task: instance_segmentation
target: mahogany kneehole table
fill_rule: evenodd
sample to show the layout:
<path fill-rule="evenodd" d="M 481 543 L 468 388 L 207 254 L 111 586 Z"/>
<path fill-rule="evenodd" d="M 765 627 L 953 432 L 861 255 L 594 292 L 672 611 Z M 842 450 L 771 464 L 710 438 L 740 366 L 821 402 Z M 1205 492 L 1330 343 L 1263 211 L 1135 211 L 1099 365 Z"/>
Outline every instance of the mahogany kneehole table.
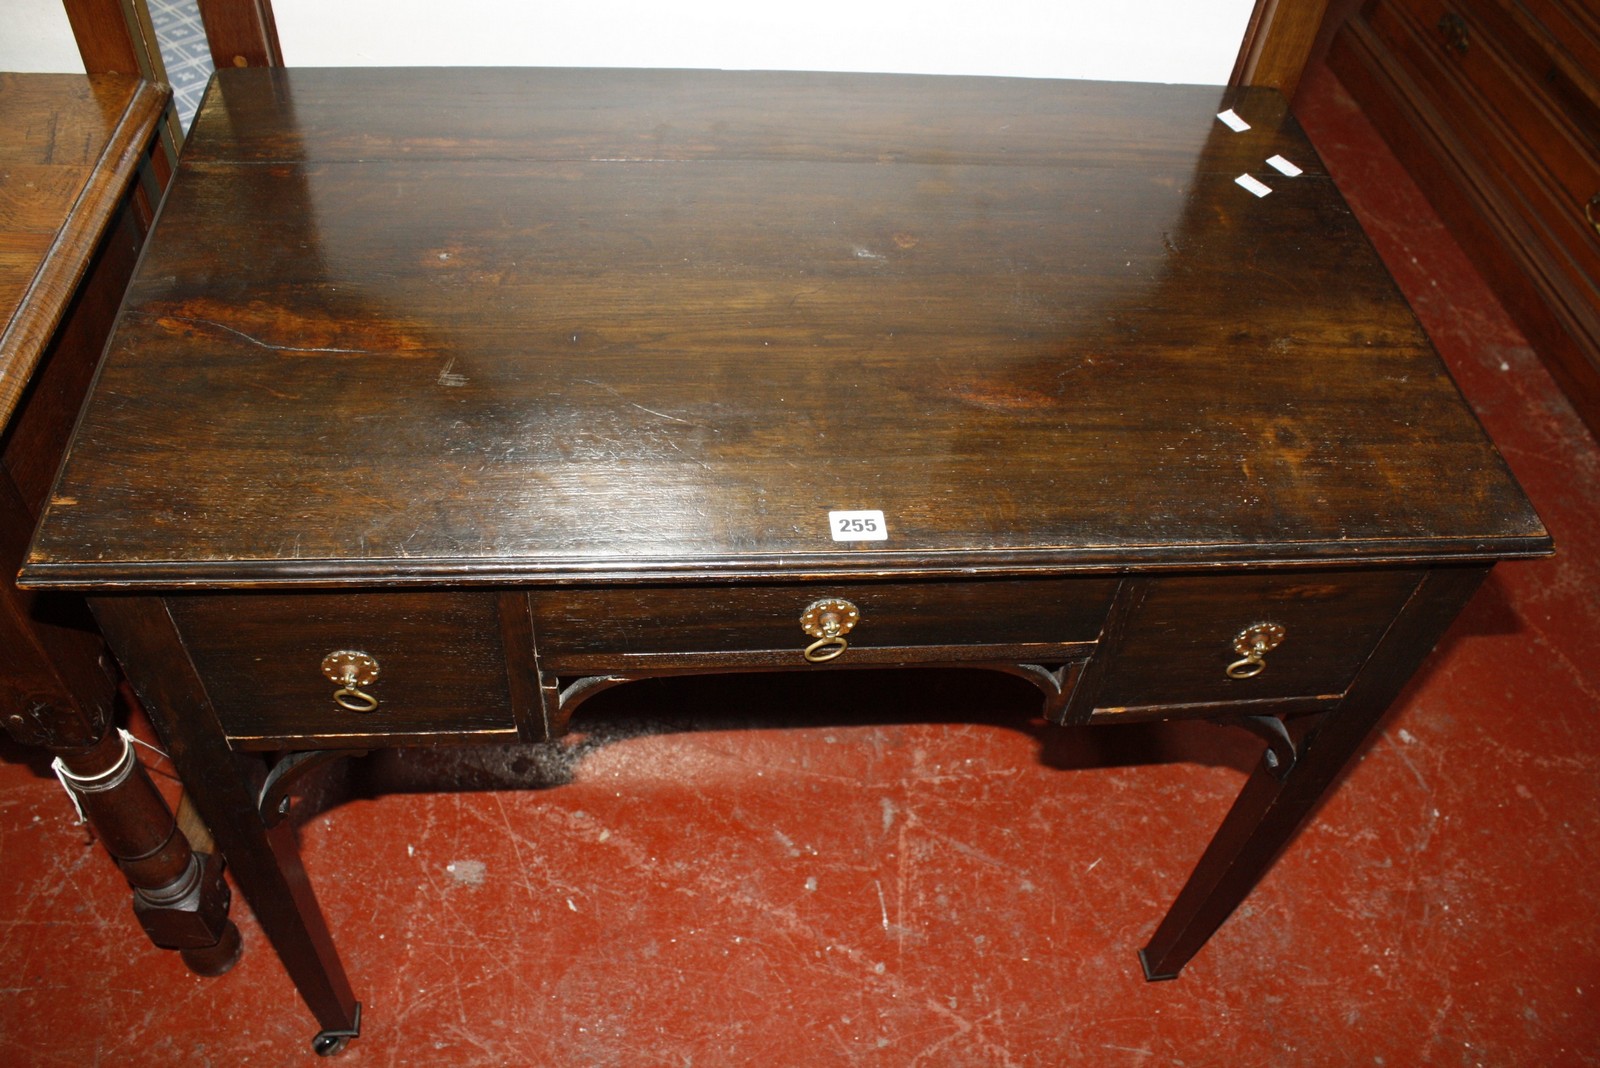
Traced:
<path fill-rule="evenodd" d="M 1039 688 L 1045 717 L 1064 726 L 1181 717 L 1239 723 L 1265 739 L 1261 762 L 1141 958 L 1150 978 L 1173 977 L 1256 883 L 1497 559 L 1548 553 L 1550 539 L 1451 381 L 1280 97 L 1270 91 L 966 78 L 652 71 L 222 70 L 202 107 L 22 575 L 29 586 L 85 591 L 249 901 L 335 1051 L 359 1026 L 359 1011 L 281 815 L 288 777 L 315 752 L 556 738 L 588 696 L 626 680 L 673 674 L 815 671 L 965 665 L 1018 674 Z"/>

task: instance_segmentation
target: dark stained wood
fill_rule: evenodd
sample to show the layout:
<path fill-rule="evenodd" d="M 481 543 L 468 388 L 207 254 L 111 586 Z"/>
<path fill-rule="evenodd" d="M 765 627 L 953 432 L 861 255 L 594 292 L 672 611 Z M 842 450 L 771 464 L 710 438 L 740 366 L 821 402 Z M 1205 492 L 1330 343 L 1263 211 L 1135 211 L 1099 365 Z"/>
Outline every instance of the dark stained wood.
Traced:
<path fill-rule="evenodd" d="M 189 596 L 168 598 L 168 610 L 187 637 L 188 654 L 210 685 L 210 696 L 226 732 L 241 747 L 280 749 L 314 738 L 364 749 L 383 736 L 397 734 L 481 743 L 519 739 L 506 679 L 506 653 L 499 640 L 499 610 L 494 593 L 402 593 L 362 597 L 340 594 L 257 595 L 246 597 Z M 338 685 L 325 677 L 320 667 L 325 654 L 343 649 L 363 649 L 378 661 L 382 673 L 369 692 L 381 703 L 374 712 L 356 713 L 337 707 L 332 697 Z"/>
<path fill-rule="evenodd" d="M 199 7 L 215 68 L 283 66 L 283 62 L 270 0 L 199 0 Z"/>
<path fill-rule="evenodd" d="M 1172 979 L 1261 878 L 1360 749 L 1386 709 L 1487 575 L 1487 568 L 1467 566 L 1432 570 L 1398 615 L 1395 622 L 1350 689 L 1337 714 L 1325 717 L 1301 743 L 1298 762 L 1287 776 L 1278 777 L 1264 759 L 1255 769 L 1173 906 L 1140 955 L 1147 979 Z"/>
<path fill-rule="evenodd" d="M 149 73 L 149 61 L 145 51 L 145 39 L 136 22 L 131 24 L 122 0 L 62 0 L 87 72 L 98 74 L 107 73 L 143 77 Z"/>
<path fill-rule="evenodd" d="M 113 74 L 138 77 L 152 84 L 152 90 L 168 81 L 158 39 L 146 3 L 131 0 L 62 0 L 87 73 L 91 75 Z M 168 106 L 161 120 L 161 149 L 149 160 L 155 187 L 148 192 L 157 199 L 169 180 L 183 139 L 182 125 L 168 93 Z"/>
<path fill-rule="evenodd" d="M 1202 702 L 1239 702 L 1342 694 L 1423 576 L 1419 571 L 1366 569 L 1360 572 L 1272 572 L 1230 576 L 1180 575 L 1156 584 L 1127 625 L 1126 647 L 1094 697 L 1098 712 L 1118 712 L 1132 708 Z M 1225 667 L 1241 658 L 1231 643 L 1240 632 L 1263 619 L 1278 623 L 1287 631 L 1283 644 L 1266 655 L 1267 668 L 1251 679 L 1228 678 Z"/>
<path fill-rule="evenodd" d="M 732 587 L 722 585 L 538 590 L 531 594 L 535 635 L 553 651 L 544 662 L 548 669 L 562 671 L 567 660 L 586 654 L 625 655 L 725 653 L 732 650 L 774 651 L 779 659 L 800 661 L 801 651 L 814 640 L 800 628 L 801 614 L 820 597 L 814 587 L 757 585 Z M 862 616 L 848 636 L 856 652 L 879 647 L 1017 645 L 1093 641 L 1099 633 L 1116 581 L 1108 577 L 1076 580 L 830 584 L 827 594 L 856 604 Z"/>
<path fill-rule="evenodd" d="M 9 423 L 18 400 L 62 318 L 100 240 L 114 218 L 144 156 L 167 99 L 166 91 L 128 77 L 0 73 L 0 115 L 9 136 L 0 140 L 0 164 L 5 174 L 0 192 L 0 322 L 0 424 Z"/>
<path fill-rule="evenodd" d="M 1229 84 L 1266 87 L 1278 90 L 1287 99 L 1292 100 L 1315 45 L 1322 26 L 1328 0 L 1257 0 Z"/>
<path fill-rule="evenodd" d="M 1085 164 L 1101 169 L 1138 163 L 1187 176 L 1198 168 L 1233 174 L 1262 160 L 1260 149 L 1291 133 L 1286 105 L 1277 93 L 1108 83 L 769 72 L 755 75 L 705 71 L 403 68 L 338 71 L 306 68 L 227 74 L 195 119 L 191 162 L 242 163 L 333 161 L 415 165 L 421 175 L 441 161 L 526 161 L 610 163 L 597 173 L 626 170 L 624 162 L 744 160 L 897 164 Z M 1209 119 L 1221 105 L 1248 98 L 1255 131 L 1212 140 Z M 1312 174 L 1326 173 L 1314 153 L 1304 153 L 1302 164 Z M 406 105 L 421 109 L 421 115 L 395 110 Z"/>
<path fill-rule="evenodd" d="M 660 72 L 223 70 L 207 99 L 23 575 L 30 585 L 93 591 L 97 613 L 173 745 L 175 759 L 280 954 L 325 1028 L 350 1022 L 353 1002 L 291 843 L 253 811 L 253 748 L 329 749 L 558 736 L 587 697 L 637 678 L 710 672 L 961 666 L 1027 678 L 1051 721 L 1253 717 L 1279 764 L 1253 780 L 1146 955 L 1153 975 L 1172 974 L 1250 890 L 1493 560 L 1549 552 L 1550 539 L 1464 403 L 1277 93 L 1258 90 L 835 75 Z M 808 665 L 799 616 L 819 598 L 848 598 L 860 616 L 837 660 Z M 370 712 L 338 710 L 321 658 L 340 651 L 374 658 Z M 1268 622 L 1284 630 L 1253 679 L 1228 678 L 1240 631 Z M 829 510 L 882 509 L 886 540 L 833 542 Z M 1305 169 L 1290 179 L 1264 163 L 1278 153 Z M 1234 181 L 1248 171 L 1273 190 L 1259 199 Z M 1235 134 L 1215 117 L 1226 107 L 1253 125 Z"/>
<path fill-rule="evenodd" d="M 19 565 L 146 233 L 148 214 L 140 200 L 139 174 L 149 171 L 167 92 L 130 76 L 0 75 L 0 442 L 0 722 L 16 740 L 50 748 L 82 814 L 134 890 L 134 912 L 155 944 L 181 950 L 190 968 L 205 975 L 224 972 L 238 956 L 238 932 L 228 918 L 229 895 L 218 856 L 194 853 L 148 774 L 113 725 L 118 677 L 80 602 L 71 596 L 18 590 L 10 578 Z"/>
<path fill-rule="evenodd" d="M 324 581 L 426 582 L 746 570 L 1003 567 L 1222 560 L 1538 551 L 1544 536 L 1449 380 L 1276 93 L 983 81 L 792 75 L 249 71 L 219 75 L 167 209 L 187 225 L 166 230 L 143 271 L 27 573 L 56 584 Z M 877 549 L 834 545 L 826 512 L 862 506 L 886 511 L 892 539 Z M 1312 171 L 1292 180 L 1253 165 L 1277 191 L 1259 201 L 1232 182 L 1248 162 L 1277 152 Z M 1229 104 L 1259 125 L 1236 136 L 1210 116 Z"/>
<path fill-rule="evenodd" d="M 505 674 L 510 702 L 520 738 L 532 741 L 546 741 L 552 737 L 545 720 L 528 597 L 520 591 L 501 591 L 498 598 L 501 643 L 505 652 Z"/>
<path fill-rule="evenodd" d="M 292 821 L 283 820 L 268 829 L 255 804 L 264 771 L 259 758 L 230 752 L 203 686 L 195 675 L 164 605 L 157 597 L 102 598 L 93 605 L 96 618 L 167 743 L 170 756 L 199 815 L 222 850 L 251 908 L 307 1005 L 324 1029 L 351 1029 L 359 1018 L 359 1009 L 301 863 Z"/>
<path fill-rule="evenodd" d="M 1591 6 L 1569 0 L 1467 0 L 1446 5 L 1442 0 L 1386 0 L 1368 3 L 1344 23 L 1329 54 L 1329 62 L 1417 180 L 1593 432 L 1600 433 L 1600 227 L 1600 149 L 1600 22 Z M 1439 28 L 1456 19 L 1462 48 Z"/>

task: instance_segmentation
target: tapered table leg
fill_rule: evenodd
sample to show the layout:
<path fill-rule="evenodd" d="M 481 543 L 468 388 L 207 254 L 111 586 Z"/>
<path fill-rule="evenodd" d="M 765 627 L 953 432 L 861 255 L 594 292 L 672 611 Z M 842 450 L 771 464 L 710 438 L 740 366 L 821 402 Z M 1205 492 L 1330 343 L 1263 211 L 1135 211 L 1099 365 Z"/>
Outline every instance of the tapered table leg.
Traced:
<path fill-rule="evenodd" d="M 1487 574 L 1488 568 L 1472 566 L 1430 572 L 1349 688 L 1343 701 L 1303 740 L 1294 766 L 1280 776 L 1265 759 L 1257 766 L 1165 918 L 1139 956 L 1148 980 L 1173 979 L 1255 886 L 1362 746 L 1389 706 Z"/>

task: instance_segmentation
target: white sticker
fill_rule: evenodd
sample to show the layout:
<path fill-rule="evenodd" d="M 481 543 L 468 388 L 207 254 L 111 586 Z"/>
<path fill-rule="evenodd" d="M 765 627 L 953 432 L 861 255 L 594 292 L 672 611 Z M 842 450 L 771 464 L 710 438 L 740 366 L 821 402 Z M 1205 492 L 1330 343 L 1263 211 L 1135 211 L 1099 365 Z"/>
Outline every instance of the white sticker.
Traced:
<path fill-rule="evenodd" d="M 829 524 L 832 540 L 839 542 L 864 541 L 886 541 L 888 536 L 886 520 L 881 510 L 829 511 Z"/>
<path fill-rule="evenodd" d="M 1303 173 L 1302 169 L 1281 155 L 1275 155 L 1265 160 L 1268 164 L 1286 176 L 1294 177 Z"/>
<path fill-rule="evenodd" d="M 1250 124 L 1235 113 L 1231 108 L 1217 114 L 1217 118 L 1235 132 L 1243 132 L 1251 128 Z"/>
<path fill-rule="evenodd" d="M 1271 188 L 1249 174 L 1242 174 L 1235 179 L 1236 183 L 1259 198 L 1267 196 L 1272 192 Z"/>

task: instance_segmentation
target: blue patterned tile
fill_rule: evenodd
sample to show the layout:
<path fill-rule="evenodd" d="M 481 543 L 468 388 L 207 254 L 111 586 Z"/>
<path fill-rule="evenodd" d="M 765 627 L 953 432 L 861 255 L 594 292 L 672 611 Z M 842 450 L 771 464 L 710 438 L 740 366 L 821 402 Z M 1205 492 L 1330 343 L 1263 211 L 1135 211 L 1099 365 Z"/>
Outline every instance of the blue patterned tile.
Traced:
<path fill-rule="evenodd" d="M 187 130 L 198 107 L 213 66 L 196 0 L 149 0 L 150 15 L 182 125 Z"/>

